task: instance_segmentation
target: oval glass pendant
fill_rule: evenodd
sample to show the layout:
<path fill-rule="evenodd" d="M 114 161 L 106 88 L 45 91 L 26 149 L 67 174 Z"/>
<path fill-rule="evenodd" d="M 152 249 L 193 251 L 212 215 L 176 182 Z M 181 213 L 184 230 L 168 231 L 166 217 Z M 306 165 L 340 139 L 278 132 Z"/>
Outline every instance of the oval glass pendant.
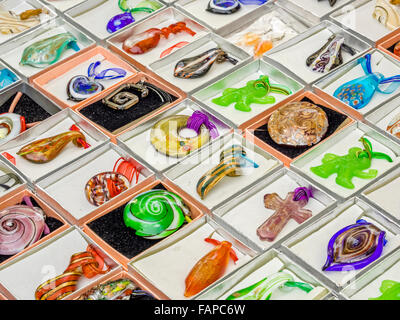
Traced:
<path fill-rule="evenodd" d="M 69 100 L 76 101 L 82 101 L 91 96 L 100 92 L 104 89 L 104 86 L 100 83 L 94 80 L 92 80 L 86 76 L 80 75 L 72 78 L 69 82 L 67 88 L 67 92 Z"/>
<path fill-rule="evenodd" d="M 119 14 L 110 19 L 107 25 L 107 30 L 109 33 L 113 33 L 121 29 L 134 22 L 135 22 L 135 20 L 132 15 L 131 12 L 125 12 L 120 14 Z"/>
<path fill-rule="evenodd" d="M 241 6 L 239 2 L 236 0 L 210 0 L 209 2 L 206 10 L 213 13 L 220 14 L 231 14 L 239 10 Z"/>

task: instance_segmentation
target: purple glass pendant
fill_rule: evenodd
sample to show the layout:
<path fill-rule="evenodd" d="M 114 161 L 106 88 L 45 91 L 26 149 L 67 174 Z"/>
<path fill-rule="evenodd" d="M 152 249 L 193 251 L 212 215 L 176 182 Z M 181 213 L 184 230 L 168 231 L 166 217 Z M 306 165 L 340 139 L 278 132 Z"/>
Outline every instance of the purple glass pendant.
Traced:
<path fill-rule="evenodd" d="M 81 76 L 76 76 L 71 79 L 68 84 L 67 88 L 67 92 L 69 100 L 76 101 L 82 101 L 91 96 L 102 91 L 105 87 L 97 81 L 93 80 L 86 76 L 80 75 Z"/>
<path fill-rule="evenodd" d="M 135 20 L 132 15 L 131 12 L 125 12 L 117 15 L 110 19 L 110 20 L 107 25 L 107 30 L 109 33 L 113 33 L 117 31 L 134 22 L 135 22 Z"/>
<path fill-rule="evenodd" d="M 381 230 L 373 224 L 361 219 L 356 222 L 356 223 L 343 228 L 333 235 L 328 244 L 327 252 L 328 256 L 325 264 L 322 268 L 323 271 L 345 271 L 362 269 L 363 268 L 379 258 L 382 254 L 383 248 L 386 245 L 387 241 L 385 237 L 386 232 Z"/>

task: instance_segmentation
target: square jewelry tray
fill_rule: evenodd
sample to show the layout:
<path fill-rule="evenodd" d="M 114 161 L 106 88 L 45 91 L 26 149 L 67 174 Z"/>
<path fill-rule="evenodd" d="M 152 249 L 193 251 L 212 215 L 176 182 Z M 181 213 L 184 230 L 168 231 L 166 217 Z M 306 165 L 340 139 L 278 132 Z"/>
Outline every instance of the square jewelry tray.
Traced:
<path fill-rule="evenodd" d="M 395 167 L 397 167 L 400 161 L 400 145 L 375 130 L 362 122 L 357 121 L 343 129 L 333 137 L 324 141 L 309 152 L 291 163 L 291 169 L 300 174 L 305 176 L 312 181 L 319 187 L 340 200 L 345 200 L 358 194 L 391 171 Z M 354 189 L 347 189 L 335 183 L 336 173 L 332 174 L 329 178 L 325 179 L 318 176 L 310 171 L 310 167 L 321 164 L 321 160 L 326 153 L 333 153 L 339 155 L 347 154 L 349 148 L 356 146 L 362 148 L 362 144 L 358 139 L 365 136 L 372 144 L 373 150 L 386 153 L 392 158 L 393 162 L 389 162 L 385 160 L 375 159 L 372 163 L 370 169 L 374 169 L 378 170 L 378 175 L 372 179 L 367 179 L 353 178 Z"/>
<path fill-rule="evenodd" d="M 202 88 L 219 78 L 224 76 L 237 69 L 249 62 L 251 59 L 250 55 L 243 50 L 234 45 L 223 38 L 215 34 L 209 33 L 199 39 L 168 55 L 149 65 L 150 70 L 167 81 L 172 83 L 188 94 L 192 94 L 193 92 Z M 218 47 L 225 51 L 229 56 L 238 60 L 238 64 L 234 65 L 228 61 L 224 61 L 223 63 L 215 63 L 206 74 L 199 78 L 189 79 L 183 79 L 174 77 L 174 67 L 179 60 L 195 56 L 216 47 Z"/>
<path fill-rule="evenodd" d="M 25 81 L 29 82 L 29 78 L 35 75 L 42 73 L 46 70 L 54 67 L 78 53 L 72 49 L 69 49 L 63 52 L 59 60 L 50 66 L 39 68 L 28 65 L 21 65 L 20 62 L 24 49 L 36 42 L 61 33 L 69 32 L 77 38 L 77 44 L 80 48 L 79 52 L 83 52 L 95 46 L 95 41 L 85 34 L 80 30 L 60 17 L 57 17 L 50 22 L 39 26 L 36 28 L 29 30 L 23 35 L 12 39 L 1 45 L 0 46 L 0 58 L 8 65 L 19 73 Z"/>
<path fill-rule="evenodd" d="M 361 65 L 358 62 L 356 59 L 344 65 L 339 67 L 319 81 L 313 84 L 314 91 L 319 95 L 337 106 L 345 112 L 360 120 L 369 115 L 373 111 L 379 108 L 383 104 L 400 95 L 400 89 L 391 94 L 383 94 L 376 92 L 368 104 L 363 108 L 356 110 L 346 104 L 333 96 L 334 91 L 341 85 L 352 80 L 365 75 Z M 371 67 L 373 72 L 381 72 L 386 78 L 394 75 L 400 74 L 400 61 L 385 53 L 377 49 L 373 49 L 367 53 L 371 54 Z"/>
<path fill-rule="evenodd" d="M 70 256 L 75 253 L 85 251 L 88 244 L 93 244 L 106 263 L 111 267 L 111 271 L 119 267 L 118 263 L 111 257 L 98 247 L 98 245 L 80 229 L 75 225 L 49 239 L 0 267 L 0 287 L 9 300 L 34 300 L 35 288 L 45 281 L 62 273 L 69 264 Z M 79 278 L 77 289 L 86 288 L 99 279 L 108 276 L 107 275 L 98 275 L 90 279 L 83 277 Z"/>
<path fill-rule="evenodd" d="M 354 197 L 340 204 L 330 212 L 326 212 L 322 215 L 313 223 L 307 226 L 290 238 L 283 242 L 282 246 L 282 250 L 286 253 L 307 264 L 316 271 L 312 274 L 319 274 L 319 278 L 323 279 L 333 289 L 338 292 L 351 281 L 358 278 L 378 263 L 384 260 L 391 252 L 398 251 L 400 244 L 400 226 L 387 217 L 383 215 L 375 208 L 371 206 L 358 197 Z M 363 219 L 373 224 L 382 230 L 386 231 L 386 238 L 388 241 L 383 250 L 382 254 L 379 258 L 362 269 L 355 270 L 351 265 L 340 271 L 321 271 L 327 256 L 326 250 L 329 240 L 336 232 L 345 227 L 355 223 L 358 219 Z"/>
<path fill-rule="evenodd" d="M 219 33 L 221 29 L 225 27 L 230 24 L 235 22 L 242 17 L 247 16 L 248 13 L 254 12 L 258 10 L 262 7 L 271 2 L 271 0 L 261 5 L 242 5 L 238 11 L 231 14 L 215 14 L 211 12 L 206 11 L 207 6 L 210 0 L 177 0 L 173 5 L 180 10 L 185 13 L 189 16 L 203 24 L 216 33 Z"/>
<path fill-rule="evenodd" d="M 143 12 L 137 12 L 133 14 L 135 21 L 121 29 L 113 33 L 109 33 L 106 28 L 108 21 L 116 15 L 124 13 L 118 6 L 118 1 L 110 0 L 90 0 L 79 4 L 71 8 L 64 12 L 65 16 L 93 37 L 97 42 L 101 43 L 115 34 L 123 31 L 142 20 L 158 12 L 166 6 L 158 0 L 152 0 L 162 6 L 151 13 Z M 130 2 L 137 4 L 142 0 L 132 0 Z"/>
<path fill-rule="evenodd" d="M 52 10 L 49 6 L 46 6 L 38 0 L 4 0 L 0 2 L 0 10 L 8 11 L 12 11 L 17 14 L 19 14 L 27 10 L 34 9 L 46 8 L 49 12 L 49 14 L 45 16 L 40 18 L 41 20 L 38 25 L 37 25 L 19 33 L 15 34 L 8 35 L 0 34 L 0 45 L 7 42 L 12 38 L 19 37 L 34 29 L 40 27 L 38 26 L 48 23 L 52 24 L 52 19 L 54 19 L 58 14 Z"/>
<path fill-rule="evenodd" d="M 226 202 L 233 199 L 247 188 L 260 181 L 267 175 L 277 170 L 282 167 L 282 162 L 237 133 L 232 133 L 218 140 L 211 142 L 208 147 L 202 149 L 195 152 L 187 157 L 178 164 L 164 173 L 165 177 L 177 185 L 182 190 L 191 196 L 194 200 L 198 204 L 212 210 Z M 202 200 L 196 190 L 196 184 L 199 178 L 209 170 L 217 165 L 220 161 L 220 153 L 233 145 L 238 145 L 242 146 L 247 154 L 247 157 L 259 165 L 258 168 L 249 167 L 245 170 L 244 175 L 233 177 L 226 176 L 208 193 L 206 197 Z"/>
<path fill-rule="evenodd" d="M 346 29 L 350 29 L 355 34 L 369 43 L 374 47 L 384 40 L 389 38 L 397 32 L 396 30 L 391 30 L 376 20 L 373 16 L 373 12 L 376 4 L 376 0 L 356 0 L 332 13 L 329 18 Z"/>
<path fill-rule="evenodd" d="M 392 171 L 384 177 L 380 179 L 366 189 L 361 193 L 361 198 L 366 202 L 372 206 L 376 207 L 380 211 L 386 215 L 390 217 L 400 225 L 400 212 L 399 208 L 400 201 L 399 197 L 395 196 L 392 192 L 398 192 L 400 184 L 400 167 L 397 167 Z"/>
<path fill-rule="evenodd" d="M 342 67 L 339 66 L 328 72 L 322 73 L 312 71 L 306 64 L 306 60 L 309 56 L 317 51 L 326 44 L 330 36 L 337 34 L 345 37 L 345 43 L 351 46 L 357 53 L 353 56 L 342 50 L 343 64 L 344 65 L 367 52 L 371 47 L 369 44 L 337 25 L 327 20 L 325 20 L 320 23 L 310 28 L 296 37 L 292 38 L 278 47 L 270 50 L 265 53 L 266 61 L 280 66 L 283 70 L 287 71 L 308 84 L 311 85 L 320 79 L 326 77 Z"/>
<path fill-rule="evenodd" d="M 282 297 L 272 295 L 271 299 L 294 300 L 320 300 L 325 298 L 332 292 L 322 282 L 303 267 L 292 260 L 283 253 L 275 249 L 271 249 L 255 258 L 234 272 L 224 280 L 217 283 L 198 296 L 196 300 L 224 300 L 232 293 L 253 284 L 267 276 L 281 271 L 285 272 L 293 276 L 294 280 L 308 283 L 312 285 L 313 289 L 307 294 L 297 292 L 283 293 Z"/>
<path fill-rule="evenodd" d="M 254 250 L 261 253 L 272 247 L 278 248 L 280 244 L 300 230 L 311 224 L 321 215 L 325 212 L 332 210 L 336 205 L 336 199 L 321 190 L 308 180 L 285 167 L 266 176 L 263 180 L 245 190 L 234 198 L 211 212 L 213 219 L 227 230 L 233 234 L 242 242 Z M 280 233 L 275 240 L 271 242 L 260 240 L 256 234 L 256 229 L 275 211 L 264 208 L 263 194 L 276 192 L 284 200 L 288 192 L 292 192 L 296 187 L 312 187 L 313 196 L 305 207 L 307 209 L 312 210 L 313 216 L 300 224 L 291 219 Z"/>
<path fill-rule="evenodd" d="M 112 171 L 115 162 L 122 156 L 137 167 L 141 171 L 137 185 L 135 182 L 136 177 L 133 177 L 132 184 L 129 188 L 117 196 L 113 198 L 114 201 L 124 198 L 131 189 L 138 189 L 147 183 L 148 178 L 153 177 L 154 173 L 139 161 L 131 154 L 112 143 L 108 143 L 95 149 L 79 158 L 68 165 L 39 180 L 35 184 L 35 191 L 39 194 L 46 194 L 50 200 L 49 203 L 66 217 L 70 223 L 80 226 L 91 216 L 104 210 L 108 204 L 107 202 L 100 206 L 94 206 L 86 199 L 85 187 L 86 183 L 94 176 L 99 173 Z"/>
<path fill-rule="evenodd" d="M 229 74 L 219 78 L 217 81 L 202 89 L 194 92 L 192 97 L 198 104 L 211 111 L 219 115 L 234 128 L 244 129 L 256 116 L 260 117 L 270 109 L 284 104 L 287 99 L 295 96 L 304 89 L 304 84 L 294 79 L 284 71 L 261 59 L 257 59 L 235 70 Z M 245 112 L 235 109 L 233 103 L 227 107 L 219 106 L 213 103 L 211 99 L 222 95 L 223 91 L 228 88 L 245 86 L 248 81 L 257 79 L 262 75 L 268 75 L 271 83 L 275 83 L 287 86 L 293 92 L 290 96 L 272 93 L 271 96 L 275 97 L 276 102 L 272 104 L 251 104 L 251 111 Z"/>
<path fill-rule="evenodd" d="M 215 284 L 227 278 L 230 273 L 257 255 L 254 251 L 249 248 L 220 226 L 207 215 L 206 215 L 192 222 L 186 227 L 170 236 L 134 258 L 128 264 L 128 271 L 136 278 L 143 279 L 149 283 L 151 291 L 156 293 L 162 299 L 188 299 L 183 296 L 185 278 L 194 264 L 204 255 L 210 251 L 214 246 L 206 243 L 203 239 L 209 237 L 222 241 L 225 240 L 232 243 L 232 247 L 235 251 L 239 259 L 235 264 L 230 260 L 225 275 L 215 282 Z M 195 299 L 200 293 L 189 299 Z"/>
<path fill-rule="evenodd" d="M 110 50 L 114 51 L 137 68 L 144 71 L 149 71 L 148 66 L 152 63 L 158 61 L 162 52 L 176 43 L 183 41 L 189 42 L 190 43 L 209 33 L 210 30 L 177 9 L 173 7 L 169 7 L 128 28 L 124 31 L 118 33 L 107 39 L 106 42 Z M 161 39 L 156 47 L 143 54 L 138 54 L 134 55 L 126 52 L 123 48 L 124 41 L 132 35 L 141 33 L 156 26 L 161 29 L 179 21 L 185 22 L 187 27 L 196 32 L 196 35 L 192 36 L 184 32 L 169 35 L 167 40 Z M 177 48 L 173 52 L 181 50 Z"/>
<path fill-rule="evenodd" d="M 190 115 L 195 111 L 200 111 L 209 115 L 219 131 L 220 136 L 215 139 L 219 139 L 231 132 L 230 126 L 223 121 L 218 116 L 189 99 L 186 99 L 171 108 L 150 118 L 139 126 L 132 129 L 118 136 L 117 140 L 117 144 L 136 155 L 140 159 L 155 171 L 159 172 L 163 172 L 176 165 L 187 157 L 177 158 L 168 157 L 156 151 L 156 149 L 151 145 L 150 138 L 150 132 L 155 123 L 168 116 L 175 115 Z M 205 148 L 210 143 L 207 143 L 201 147 L 201 149 Z"/>
<path fill-rule="evenodd" d="M 354 300 L 365 300 L 369 298 L 374 298 L 379 297 L 382 293 L 379 289 L 383 280 L 390 280 L 400 282 L 399 272 L 400 266 L 400 250 L 396 250 L 365 273 L 353 281 L 345 287 L 344 286 L 343 290 L 339 293 L 347 299 Z"/>
<path fill-rule="evenodd" d="M 0 153 L 6 152 L 16 159 L 16 165 L 11 164 L 15 171 L 27 178 L 31 183 L 35 183 L 39 178 L 43 178 L 57 170 L 61 170 L 66 166 L 83 155 L 106 144 L 109 140 L 103 133 L 91 125 L 76 113 L 70 109 L 66 109 L 57 113 L 11 140 L 0 146 Z M 78 148 L 71 143 L 64 147 L 60 154 L 56 158 L 49 162 L 40 164 L 30 162 L 22 157 L 16 155 L 16 152 L 22 147 L 41 138 L 45 138 L 68 131 L 73 124 L 79 127 L 81 131 L 85 136 L 87 141 L 91 146 L 89 149 Z"/>

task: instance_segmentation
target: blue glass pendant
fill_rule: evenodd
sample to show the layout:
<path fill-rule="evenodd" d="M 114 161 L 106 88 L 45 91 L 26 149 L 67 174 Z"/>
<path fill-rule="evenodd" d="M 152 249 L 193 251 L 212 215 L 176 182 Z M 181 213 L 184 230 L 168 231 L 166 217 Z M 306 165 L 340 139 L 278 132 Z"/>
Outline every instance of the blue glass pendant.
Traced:
<path fill-rule="evenodd" d="M 334 96 L 350 106 L 355 109 L 360 109 L 364 107 L 369 103 L 378 87 L 380 78 L 383 78 L 383 75 L 374 73 L 372 74 L 366 75 L 348 82 L 342 85 L 334 92 Z"/>
<path fill-rule="evenodd" d="M 210 0 L 209 2 L 206 10 L 213 13 L 220 14 L 231 14 L 239 10 L 241 6 L 239 2 L 236 0 Z"/>
<path fill-rule="evenodd" d="M 2 89 L 8 86 L 17 81 L 17 79 L 16 75 L 9 70 L 4 68 L 0 70 L 0 89 Z"/>
<path fill-rule="evenodd" d="M 358 62 L 362 67 L 365 73 L 365 75 L 343 84 L 338 88 L 337 88 L 333 94 L 336 98 L 342 101 L 354 109 L 362 109 L 370 102 L 376 92 L 384 94 L 390 94 L 397 90 L 400 85 L 400 75 L 398 75 L 386 78 L 380 73 L 372 72 L 371 65 L 371 54 L 368 54 L 358 60 Z M 384 84 L 391 84 L 384 89 L 381 89 L 379 86 Z"/>
<path fill-rule="evenodd" d="M 100 92 L 104 89 L 103 85 L 95 80 L 92 80 L 88 77 L 82 75 L 80 76 L 76 76 L 71 79 L 68 84 L 67 91 L 68 96 L 69 100 L 76 101 L 82 101 L 91 96 Z"/>
<path fill-rule="evenodd" d="M 134 22 L 135 22 L 135 20 L 132 15 L 131 12 L 126 12 L 119 14 L 110 19 L 110 20 L 107 25 L 107 30 L 110 34 L 117 31 Z"/>

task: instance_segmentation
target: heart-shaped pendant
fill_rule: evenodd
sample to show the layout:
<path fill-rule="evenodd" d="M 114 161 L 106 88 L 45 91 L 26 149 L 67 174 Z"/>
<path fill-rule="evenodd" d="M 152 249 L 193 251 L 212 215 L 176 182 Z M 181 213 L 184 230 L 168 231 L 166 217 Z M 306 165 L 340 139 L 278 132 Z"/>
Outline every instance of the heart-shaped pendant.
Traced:
<path fill-rule="evenodd" d="M 131 12 L 125 12 L 121 14 L 119 14 L 110 19 L 107 25 L 107 30 L 109 33 L 113 33 L 117 31 L 134 22 L 135 22 L 135 20 L 132 15 Z"/>
<path fill-rule="evenodd" d="M 72 78 L 69 82 L 67 88 L 68 99 L 74 101 L 82 101 L 91 96 L 100 92 L 104 90 L 104 86 L 100 83 L 95 80 L 91 80 L 88 76 L 79 75 Z"/>

